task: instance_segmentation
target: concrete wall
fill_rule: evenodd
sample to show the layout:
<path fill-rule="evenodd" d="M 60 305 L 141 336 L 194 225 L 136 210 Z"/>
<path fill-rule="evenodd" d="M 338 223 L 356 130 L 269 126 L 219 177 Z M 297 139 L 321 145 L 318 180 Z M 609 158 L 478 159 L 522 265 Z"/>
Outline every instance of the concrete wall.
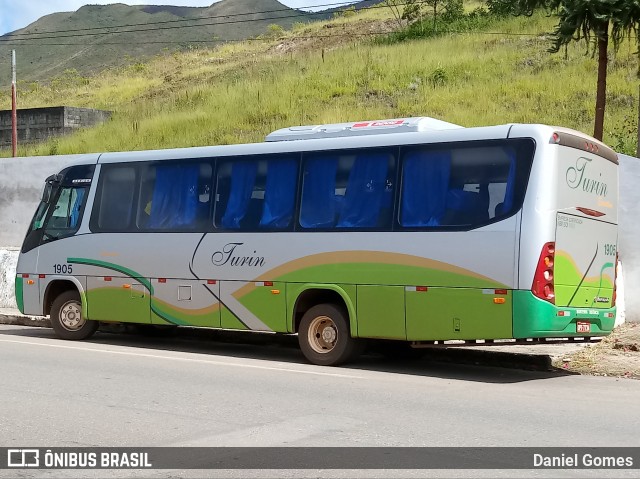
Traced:
<path fill-rule="evenodd" d="M 640 295 L 636 295 L 635 291 L 640 291 L 640 159 L 625 155 L 619 154 L 620 167 L 619 174 L 619 233 L 618 244 L 619 258 L 623 268 L 624 288 L 624 298 L 626 309 L 626 320 L 632 322 L 640 322 Z"/>
<path fill-rule="evenodd" d="M 92 155 L 70 155 L 66 156 L 6 159 L 0 159 L 0 308 L 15 307 L 14 289 L 15 263 L 17 259 L 17 250 L 21 245 L 32 216 L 39 201 L 45 177 L 58 172 L 65 167 L 81 158 L 85 158 Z M 638 211 L 640 207 L 640 159 L 620 154 L 620 187 L 619 250 L 624 282 L 618 279 L 619 315 L 617 322 L 626 321 L 640 322 L 640 295 L 634 295 L 640 288 L 640 223 Z"/>
<path fill-rule="evenodd" d="M 110 118 L 112 112 L 100 110 L 63 106 L 57 107 L 18 109 L 17 114 L 18 125 L 17 127 L 18 143 L 42 141 L 52 137 L 68 134 L 82 127 L 90 127 L 105 121 Z M 0 110 L 0 147 L 10 147 L 12 130 L 11 110 Z"/>
<path fill-rule="evenodd" d="M 20 247 L 41 196 L 46 178 L 87 155 L 66 155 L 62 156 L 19 158 L 10 158 L 0 159 L 0 247 Z"/>

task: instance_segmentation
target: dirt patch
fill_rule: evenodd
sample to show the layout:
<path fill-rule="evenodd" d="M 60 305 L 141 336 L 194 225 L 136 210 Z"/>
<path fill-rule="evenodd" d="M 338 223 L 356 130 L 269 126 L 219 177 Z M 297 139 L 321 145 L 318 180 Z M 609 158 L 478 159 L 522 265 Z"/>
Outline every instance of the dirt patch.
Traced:
<path fill-rule="evenodd" d="M 328 23 L 318 30 L 311 30 L 295 33 L 289 38 L 278 41 L 268 49 L 268 53 L 279 55 L 303 52 L 329 51 L 353 42 L 360 42 L 364 39 L 371 38 L 390 33 L 398 29 L 397 21 L 391 19 L 381 19 L 377 20 L 364 20 L 338 24 Z"/>
<path fill-rule="evenodd" d="M 577 373 L 598 376 L 609 376 L 636 379 L 640 379 L 640 323 L 628 323 L 616 328 L 613 333 L 599 343 L 586 346 L 575 353 L 554 359 L 553 365 L 558 368 Z"/>

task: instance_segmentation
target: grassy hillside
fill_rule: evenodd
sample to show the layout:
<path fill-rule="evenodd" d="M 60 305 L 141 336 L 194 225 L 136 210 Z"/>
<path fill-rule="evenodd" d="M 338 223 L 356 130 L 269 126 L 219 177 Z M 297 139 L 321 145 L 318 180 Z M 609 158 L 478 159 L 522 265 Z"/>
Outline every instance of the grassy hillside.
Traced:
<path fill-rule="evenodd" d="M 296 22 L 305 22 L 331 16 L 326 13 L 312 14 L 290 9 L 276 0 L 222 0 L 208 7 L 131 6 L 120 3 L 107 5 L 86 5 L 74 12 L 57 13 L 43 17 L 25 28 L 0 37 L 0 58 L 6 58 L 11 48 L 16 48 L 22 78 L 43 80 L 59 74 L 67 69 L 75 69 L 81 73 L 98 72 L 107 66 L 131 64 L 131 59 L 146 59 L 165 50 L 173 51 L 208 45 L 199 41 L 207 41 L 249 38 L 266 32 L 269 25 L 274 23 L 288 29 Z M 121 25 L 136 25 L 122 29 Z M 3 70 L 0 74 L 1 80 L 6 74 Z M 64 32 L 50 34 L 45 32 Z"/>
<path fill-rule="evenodd" d="M 260 141 L 269 132 L 282 126 L 423 115 L 469 126 L 519 122 L 536 122 L 566 126 L 592 134 L 595 102 L 596 60 L 580 45 L 571 45 L 564 54 L 548 54 L 549 39 L 536 34 L 551 31 L 554 21 L 541 14 L 528 18 L 494 20 L 481 31 L 381 45 L 365 34 L 390 29 L 394 24 L 386 10 L 378 9 L 337 20 L 295 28 L 282 40 L 234 43 L 215 49 L 160 56 L 149 62 L 111 71 L 98 77 L 82 78 L 71 73 L 57 79 L 49 86 L 22 84 L 19 101 L 21 107 L 64 104 L 113 110 L 113 120 L 101 126 L 39 145 L 20 147 L 20 155 L 33 155 L 164 148 Z M 638 86 L 636 46 L 624 44 L 610 62 L 605 141 L 619 151 L 634 153 Z M 0 108 L 10 108 L 9 92 L 0 93 Z"/>

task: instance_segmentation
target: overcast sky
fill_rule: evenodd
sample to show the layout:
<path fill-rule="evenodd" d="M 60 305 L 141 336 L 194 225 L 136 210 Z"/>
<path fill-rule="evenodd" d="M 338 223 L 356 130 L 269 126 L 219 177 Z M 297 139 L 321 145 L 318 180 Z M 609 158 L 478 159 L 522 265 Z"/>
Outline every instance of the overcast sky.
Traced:
<path fill-rule="evenodd" d="M 156 5 L 173 5 L 202 7 L 211 5 L 216 0 L 121 0 L 120 2 L 107 0 L 24 0 L 20 1 L 12 0 L 0 0 L 0 35 L 25 27 L 39 18 L 50 13 L 66 11 L 74 11 L 87 4 L 107 4 L 116 3 Z M 307 8 L 317 6 L 324 6 L 324 8 L 330 8 L 329 4 L 336 4 L 341 0 L 278 0 L 291 8 Z"/>

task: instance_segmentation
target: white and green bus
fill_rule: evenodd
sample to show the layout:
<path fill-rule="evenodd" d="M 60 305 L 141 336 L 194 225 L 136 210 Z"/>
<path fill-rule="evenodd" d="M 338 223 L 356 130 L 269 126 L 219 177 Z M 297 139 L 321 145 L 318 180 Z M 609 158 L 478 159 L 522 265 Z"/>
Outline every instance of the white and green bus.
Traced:
<path fill-rule="evenodd" d="M 591 137 L 566 128 L 520 124 L 464 128 L 427 117 L 288 128 L 274 132 L 263 143 L 164 150 L 83 155 L 73 165 L 47 179 L 42 200 L 34 216 L 19 257 L 15 290 L 20 311 L 29 315 L 48 315 L 59 338 L 84 339 L 93 334 L 101 321 L 296 333 L 304 356 L 314 364 L 335 365 L 353 358 L 366 338 L 402 341 L 416 348 L 451 341 L 593 337 L 607 335 L 614 326 L 617 229 L 617 157 L 614 151 Z"/>

